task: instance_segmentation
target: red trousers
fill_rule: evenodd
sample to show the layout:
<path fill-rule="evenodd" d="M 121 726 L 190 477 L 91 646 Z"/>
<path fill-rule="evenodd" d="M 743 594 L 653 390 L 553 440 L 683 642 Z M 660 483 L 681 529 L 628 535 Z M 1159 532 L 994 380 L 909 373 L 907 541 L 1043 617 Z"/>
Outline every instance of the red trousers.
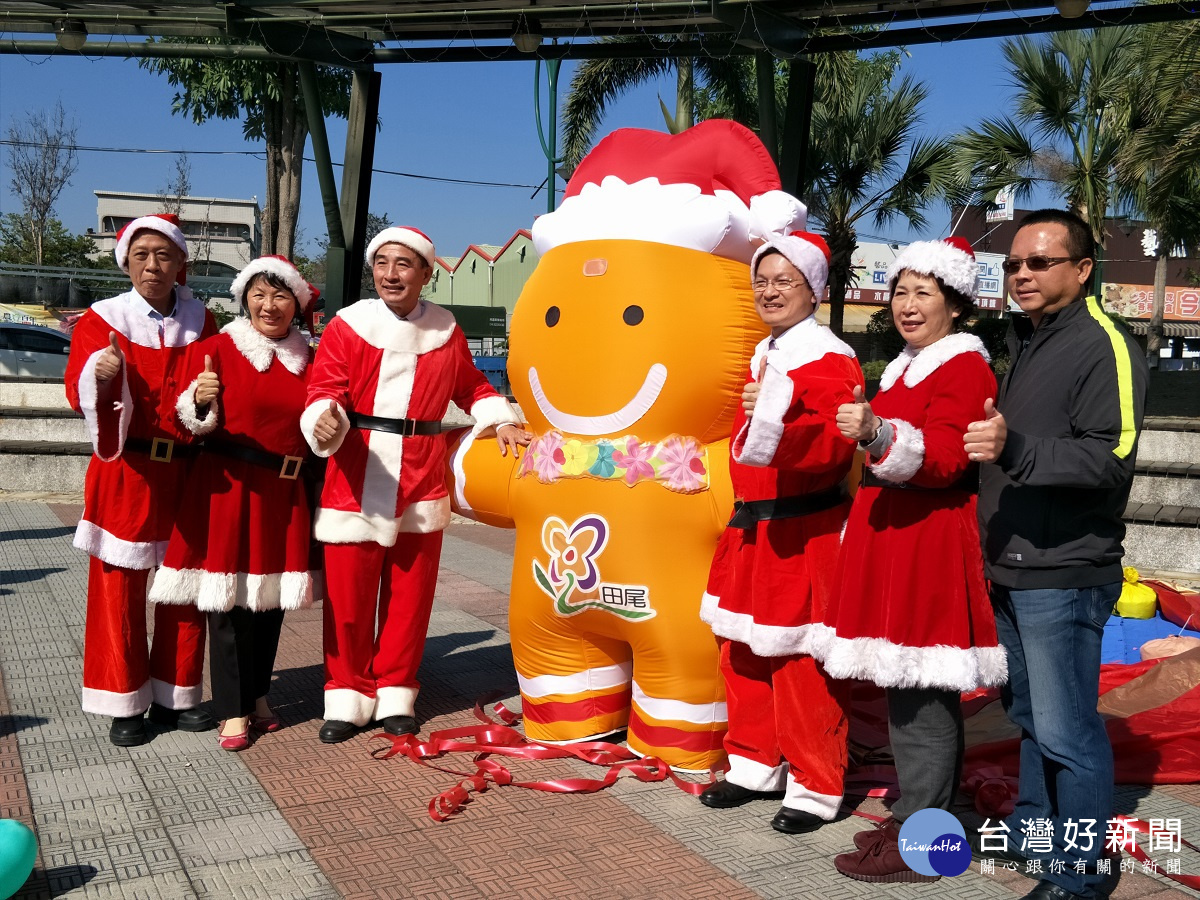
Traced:
<path fill-rule="evenodd" d="M 782 805 L 832 820 L 841 804 L 847 757 L 848 724 L 845 709 L 848 682 L 831 679 L 813 658 L 806 656 L 761 657 L 754 654 L 746 644 L 723 640 L 719 659 L 725 680 L 728 708 L 728 731 L 723 743 L 731 761 L 727 779 L 750 790 L 786 792 Z"/>
<path fill-rule="evenodd" d="M 402 533 L 393 547 L 384 547 L 372 542 L 325 545 L 325 571 L 327 599 L 324 605 L 325 718 L 361 724 L 395 715 L 413 715 L 418 688 L 417 673 L 423 652 L 435 590 L 443 535 L 440 531 L 427 534 Z"/>
<path fill-rule="evenodd" d="M 199 704 L 202 698 L 203 657 L 205 642 L 205 615 L 190 605 L 155 605 L 153 645 L 147 650 L 146 596 L 149 571 L 118 568 L 91 556 L 90 561 L 84 651 L 82 710 L 115 717 L 139 715 L 148 709 L 152 701 L 171 709 L 189 709 Z"/>

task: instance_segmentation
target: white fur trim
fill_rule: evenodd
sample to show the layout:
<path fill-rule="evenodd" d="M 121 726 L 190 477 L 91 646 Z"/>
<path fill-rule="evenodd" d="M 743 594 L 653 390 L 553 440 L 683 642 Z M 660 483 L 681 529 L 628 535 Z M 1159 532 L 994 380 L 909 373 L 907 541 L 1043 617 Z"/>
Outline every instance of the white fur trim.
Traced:
<path fill-rule="evenodd" d="M 119 693 L 83 686 L 81 697 L 81 707 L 84 712 L 112 717 L 129 717 L 144 713 L 150 707 L 153 697 L 150 681 L 149 680 L 135 691 L 124 693 Z"/>
<path fill-rule="evenodd" d="M 882 638 L 842 638 L 828 625 L 817 625 L 813 635 L 813 655 L 820 659 L 827 673 L 833 678 L 868 680 L 881 687 L 924 688 L 965 691 L 1001 685 L 1007 681 L 1007 657 L 1003 646 L 962 648 L 945 645 L 918 647 L 897 644 Z"/>
<path fill-rule="evenodd" d="M 752 357 L 750 372 L 756 379 L 763 356 L 767 361 L 767 367 L 753 415 L 734 438 L 731 450 L 735 460 L 745 465 L 768 466 L 773 458 L 783 433 L 783 419 L 792 404 L 794 383 L 788 373 L 832 353 L 855 358 L 854 351 L 829 329 L 818 322 L 814 316 L 810 316 L 775 339 L 775 350 L 768 350 L 771 338 L 764 338 L 756 347 Z"/>
<path fill-rule="evenodd" d="M 880 390 L 885 391 L 891 388 L 903 374 L 906 387 L 913 388 L 948 361 L 959 355 L 967 353 L 978 353 L 986 361 L 990 361 L 990 357 L 981 340 L 974 335 L 965 333 L 952 333 L 922 349 L 906 346 L 896 358 L 888 364 L 880 381 Z"/>
<path fill-rule="evenodd" d="M 332 456 L 341 446 L 350 428 L 349 422 L 340 404 L 323 398 L 311 404 L 305 409 L 300 418 L 300 426 L 302 433 L 313 452 L 319 457 L 326 458 Z M 315 424 L 323 412 L 328 409 L 330 402 L 333 402 L 337 413 L 339 425 L 338 432 L 334 437 L 329 446 L 323 449 L 319 445 L 314 433 Z"/>
<path fill-rule="evenodd" d="M 404 510 L 398 521 L 398 530 L 402 533 L 431 533 L 443 530 L 450 524 L 450 501 L 448 496 L 440 498 L 415 502 L 408 505 Z"/>
<path fill-rule="evenodd" d="M 151 677 L 150 683 L 153 702 L 168 709 L 175 710 L 190 710 L 199 705 L 202 700 L 203 685 L 183 686 L 174 685 Z"/>
<path fill-rule="evenodd" d="M 784 790 L 790 766 L 785 762 L 773 767 L 739 755 L 729 754 L 729 769 L 725 777 L 727 781 L 750 790 L 765 792 L 774 792 Z"/>
<path fill-rule="evenodd" d="M 367 298 L 342 309 L 338 314 L 355 334 L 371 346 L 386 351 L 421 355 L 447 344 L 457 325 L 452 314 L 438 305 L 424 301 L 424 313 L 412 321 L 399 319 L 380 298 Z M 381 414 L 376 408 L 374 415 Z"/>
<path fill-rule="evenodd" d="M 113 566 L 136 570 L 151 569 L 161 564 L 166 552 L 168 541 L 137 542 L 124 540 L 113 535 L 97 525 L 85 519 L 81 519 L 78 524 L 73 544 L 77 548 Z"/>
<path fill-rule="evenodd" d="M 132 415 L 133 405 L 124 363 L 115 378 L 120 380 L 120 400 L 114 400 L 112 409 L 117 413 L 117 439 L 116 452 L 110 456 L 101 456 L 100 451 L 100 412 L 98 408 L 100 388 L 95 376 L 95 369 L 104 348 L 91 354 L 81 369 L 78 385 L 80 405 L 94 453 L 100 461 L 108 462 L 117 458 L 122 452 Z"/>
<path fill-rule="evenodd" d="M 696 704 L 675 699 L 651 697 L 645 693 L 634 679 L 632 686 L 632 703 L 649 716 L 660 721 L 680 721 L 698 725 L 725 724 L 728 719 L 727 703 L 723 702 Z"/>
<path fill-rule="evenodd" d="M 810 813 L 830 822 L 836 817 L 842 801 L 842 795 L 824 795 L 810 790 L 798 781 L 789 772 L 782 807 Z"/>
<path fill-rule="evenodd" d="M 198 376 L 179 396 L 176 403 L 176 412 L 181 423 L 192 433 L 196 435 L 205 435 L 210 433 L 216 428 L 218 421 L 219 400 L 215 398 L 208 406 L 207 412 L 204 418 L 200 418 L 195 401 L 195 393 L 198 383 Z"/>
<path fill-rule="evenodd" d="M 114 249 L 114 255 L 120 270 L 128 275 L 128 253 L 132 240 L 139 231 L 149 230 L 157 232 L 168 238 L 184 255 L 186 260 L 189 254 L 186 240 L 180 228 L 172 223 L 154 214 L 134 219 L 123 229 Z"/>
<path fill-rule="evenodd" d="M 309 358 L 309 347 L 305 338 L 293 324 L 286 335 L 278 340 L 268 337 L 257 330 L 248 318 L 239 317 L 228 323 L 221 331 L 230 337 L 238 351 L 259 372 L 266 372 L 275 358 L 293 375 L 301 375 L 307 366 Z"/>
<path fill-rule="evenodd" d="M 376 699 L 347 688 L 327 688 L 324 692 L 324 717 L 327 721 L 331 720 L 349 722 L 360 727 L 366 725 L 373 717 L 376 704 Z"/>
<path fill-rule="evenodd" d="M 393 687 L 377 687 L 377 698 L 374 718 L 378 721 L 393 715 L 414 716 L 415 710 L 415 703 L 418 693 L 418 687 L 393 686 Z"/>
<path fill-rule="evenodd" d="M 770 249 L 775 249 L 804 275 L 814 295 L 814 299 L 819 303 L 824 295 L 828 279 L 829 263 L 824 254 L 816 245 L 801 237 L 788 234 L 775 237 L 757 249 L 751 261 L 751 279 L 756 278 L 760 258 Z"/>
<path fill-rule="evenodd" d="M 156 349 L 184 347 L 199 339 L 206 323 L 206 307 L 185 287 L 175 286 L 175 315 L 163 320 L 163 336 L 160 343 L 158 321 L 148 314 L 149 304 L 135 290 L 91 304 L 90 310 L 98 315 L 114 330 L 138 346 Z"/>
<path fill-rule="evenodd" d="M 624 662 L 611 665 L 586 669 L 582 671 L 565 675 L 540 675 L 528 677 L 521 675 L 518 671 L 518 680 L 521 693 L 525 698 L 538 699 L 556 695 L 572 695 L 581 693 L 605 691 L 624 686 L 630 683 L 632 676 L 632 662 Z"/>
<path fill-rule="evenodd" d="M 713 633 L 720 637 L 746 644 L 756 656 L 775 657 L 809 653 L 809 647 L 815 625 L 785 626 L 769 625 L 756 622 L 751 614 L 734 612 L 720 607 L 720 598 L 706 593 L 702 599 L 700 618 L 711 626 Z"/>
<path fill-rule="evenodd" d="M 918 472 L 923 464 L 925 451 L 923 431 L 901 419 L 890 418 L 886 420 L 892 425 L 895 433 L 894 440 L 882 458 L 876 462 L 867 461 L 868 466 L 874 475 L 884 480 L 895 483 L 905 483 Z"/>
<path fill-rule="evenodd" d="M 750 200 L 749 235 L 752 241 L 760 240 L 765 241 L 789 232 L 807 229 L 807 209 L 801 201 L 781 190 L 769 190 L 754 196 Z"/>
<path fill-rule="evenodd" d="M 450 461 L 454 482 L 454 493 L 452 503 L 452 511 L 469 518 L 475 519 L 474 512 L 466 496 L 466 483 L 465 460 L 475 440 L 475 435 L 473 431 L 463 435 L 462 439 L 452 453 Z"/>
<path fill-rule="evenodd" d="M 476 421 L 471 433 L 472 438 L 478 437 L 485 430 L 507 424 L 520 425 L 520 419 L 511 404 L 502 396 L 496 395 L 484 397 L 472 404 L 469 413 Z"/>
<path fill-rule="evenodd" d="M 154 603 L 195 605 L 200 610 L 206 612 L 225 612 L 237 606 L 254 612 L 275 609 L 295 610 L 311 606 L 313 601 L 313 587 L 309 571 L 277 573 L 265 575 L 257 574 L 211 572 L 199 569 L 179 569 L 163 567 L 156 572 L 154 582 L 149 593 L 149 599 Z"/>
<path fill-rule="evenodd" d="M 294 296 L 301 312 L 306 311 L 312 299 L 312 289 L 293 264 L 271 257 L 261 257 L 252 261 L 236 276 L 231 285 L 231 291 L 234 301 L 240 305 L 244 303 L 244 294 L 250 282 L 259 274 L 271 274 L 283 281 Z"/>
<path fill-rule="evenodd" d="M 384 245 L 390 243 L 398 243 L 418 253 L 432 269 L 436 262 L 436 253 L 433 242 L 424 234 L 409 226 L 393 226 L 380 231 L 370 242 L 366 250 L 366 264 L 369 268 L 373 266 L 375 254 Z"/>
<path fill-rule="evenodd" d="M 322 507 L 318 509 L 314 518 L 314 535 L 318 540 L 328 543 L 347 543 L 374 542 L 386 547 L 394 546 L 399 533 L 431 533 L 443 530 L 450 523 L 450 501 L 448 496 L 437 499 L 414 502 L 407 506 L 399 518 L 379 515 L 369 515 L 356 511 L 339 510 Z"/>
<path fill-rule="evenodd" d="M 651 242 L 700 251 L 748 263 L 763 232 L 804 216 L 799 201 L 789 204 L 776 196 L 764 202 L 763 210 L 752 210 L 738 195 L 725 189 L 706 194 L 695 184 L 684 183 L 662 184 L 655 176 L 628 184 L 613 174 L 596 183 L 585 184 L 579 193 L 563 199 L 556 210 L 538 217 L 532 227 L 533 242 L 540 257 L 557 246 L 575 242 L 610 239 Z"/>
<path fill-rule="evenodd" d="M 903 271 L 908 270 L 919 274 L 937 276 L 944 283 L 974 301 L 977 296 L 978 263 L 975 258 L 942 240 L 913 242 L 899 252 L 888 267 L 886 278 L 889 288 Z"/>

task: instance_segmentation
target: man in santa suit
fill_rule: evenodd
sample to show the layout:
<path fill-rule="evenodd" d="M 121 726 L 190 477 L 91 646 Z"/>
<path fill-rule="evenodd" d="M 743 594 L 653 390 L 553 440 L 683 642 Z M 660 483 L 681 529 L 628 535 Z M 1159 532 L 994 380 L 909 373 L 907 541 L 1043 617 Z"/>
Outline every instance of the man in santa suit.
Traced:
<path fill-rule="evenodd" d="M 201 699 L 205 620 L 194 607 L 156 606 L 153 643 L 148 653 L 145 608 L 149 570 L 161 564 L 173 525 L 190 455 L 189 438 L 175 416 L 175 403 L 186 381 L 186 346 L 217 333 L 213 315 L 185 287 L 187 245 L 176 216 L 153 215 L 135 219 L 119 233 L 115 254 L 119 267 L 131 277 L 132 290 L 92 305 L 75 326 L 65 380 L 68 402 L 83 415 L 95 451 L 85 481 L 85 507 L 73 544 L 91 555 L 85 633 L 82 709 L 113 717 L 109 738 L 116 746 L 135 746 L 146 742 L 145 711 L 158 725 L 203 732 L 216 724 L 198 705 Z"/>
<path fill-rule="evenodd" d="M 717 547 L 700 614 L 721 641 L 720 659 L 728 698 L 729 726 L 724 743 L 731 762 L 727 776 L 700 795 L 701 802 L 716 809 L 737 806 L 766 793 L 784 792 L 783 803 L 770 826 L 786 834 L 807 832 L 834 818 L 840 805 L 847 754 L 843 684 L 832 680 L 805 650 L 814 623 L 820 622 L 834 585 L 841 531 L 850 505 L 843 487 L 856 448 L 837 429 L 836 412 L 865 382 L 852 350 L 813 315 L 827 284 L 830 250 L 822 237 L 802 230 L 771 240 L 757 250 L 750 265 L 756 308 L 772 333 L 755 348 L 742 406 L 734 420 L 730 467 L 736 501 L 734 514 Z"/>
<path fill-rule="evenodd" d="M 529 442 L 513 409 L 476 368 L 464 335 L 449 312 L 419 298 L 431 277 L 436 253 L 428 236 L 412 227 L 389 227 L 371 240 L 366 253 L 379 297 L 363 300 L 340 311 L 324 332 L 314 364 L 301 428 L 315 453 L 330 458 L 322 498 L 313 524 L 316 538 L 325 543 L 327 600 L 324 605 L 325 719 L 319 738 L 328 744 L 344 741 L 374 718 L 393 735 L 417 732 L 414 707 L 418 689 L 417 674 L 430 617 L 444 527 L 449 523 L 450 504 L 445 482 L 445 442 L 439 427 L 451 399 L 475 418 L 475 435 L 494 428 L 503 454 Z"/>

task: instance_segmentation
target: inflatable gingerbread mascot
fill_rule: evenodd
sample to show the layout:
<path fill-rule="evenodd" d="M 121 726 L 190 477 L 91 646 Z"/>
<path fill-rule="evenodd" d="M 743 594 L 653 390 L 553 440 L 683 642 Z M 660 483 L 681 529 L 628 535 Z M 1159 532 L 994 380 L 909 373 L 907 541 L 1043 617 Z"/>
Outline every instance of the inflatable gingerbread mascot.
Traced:
<path fill-rule="evenodd" d="M 752 350 L 765 332 L 751 298 L 748 262 L 766 236 L 805 227 L 804 205 L 781 191 L 776 167 L 758 138 L 738 124 L 713 119 L 675 136 L 634 129 L 619 130 L 601 142 L 576 169 L 559 209 L 536 220 L 532 236 L 542 259 L 516 305 L 511 324 L 508 376 L 535 438 L 517 463 L 465 437 L 451 460 L 455 507 L 466 516 L 517 530 L 509 626 L 529 738 L 567 742 L 627 728 L 630 748 L 683 769 L 705 769 L 720 762 L 727 717 L 715 640 L 698 613 L 710 560 L 734 500 L 729 480 L 728 438 Z"/>

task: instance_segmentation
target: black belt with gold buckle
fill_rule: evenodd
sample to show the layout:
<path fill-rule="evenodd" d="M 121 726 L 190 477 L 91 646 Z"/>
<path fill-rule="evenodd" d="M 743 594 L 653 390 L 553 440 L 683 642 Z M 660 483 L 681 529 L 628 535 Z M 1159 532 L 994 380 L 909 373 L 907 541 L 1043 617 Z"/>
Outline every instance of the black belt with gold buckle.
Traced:
<path fill-rule="evenodd" d="M 229 442 L 216 442 L 206 441 L 201 447 L 205 451 L 248 462 L 269 469 L 276 470 L 279 478 L 294 480 L 299 476 L 305 461 L 303 457 L 280 455 L 245 445 Z"/>
<path fill-rule="evenodd" d="M 127 438 L 123 446 L 123 452 L 135 452 L 148 455 L 151 460 L 157 462 L 169 463 L 177 459 L 185 459 L 196 455 L 198 448 L 191 444 L 184 444 L 169 438 L 155 438 L 151 439 L 135 438 Z"/>
<path fill-rule="evenodd" d="M 752 528 L 760 521 L 799 517 L 835 508 L 846 500 L 847 496 L 843 486 L 839 485 L 810 494 L 754 501 L 734 501 L 734 513 L 727 526 L 746 530 Z"/>
<path fill-rule="evenodd" d="M 353 427 L 395 434 L 404 437 L 419 435 L 435 435 L 441 433 L 441 422 L 433 420 L 418 420 L 405 418 L 399 419 L 373 416 L 353 412 L 349 412 L 348 417 L 349 422 Z"/>

